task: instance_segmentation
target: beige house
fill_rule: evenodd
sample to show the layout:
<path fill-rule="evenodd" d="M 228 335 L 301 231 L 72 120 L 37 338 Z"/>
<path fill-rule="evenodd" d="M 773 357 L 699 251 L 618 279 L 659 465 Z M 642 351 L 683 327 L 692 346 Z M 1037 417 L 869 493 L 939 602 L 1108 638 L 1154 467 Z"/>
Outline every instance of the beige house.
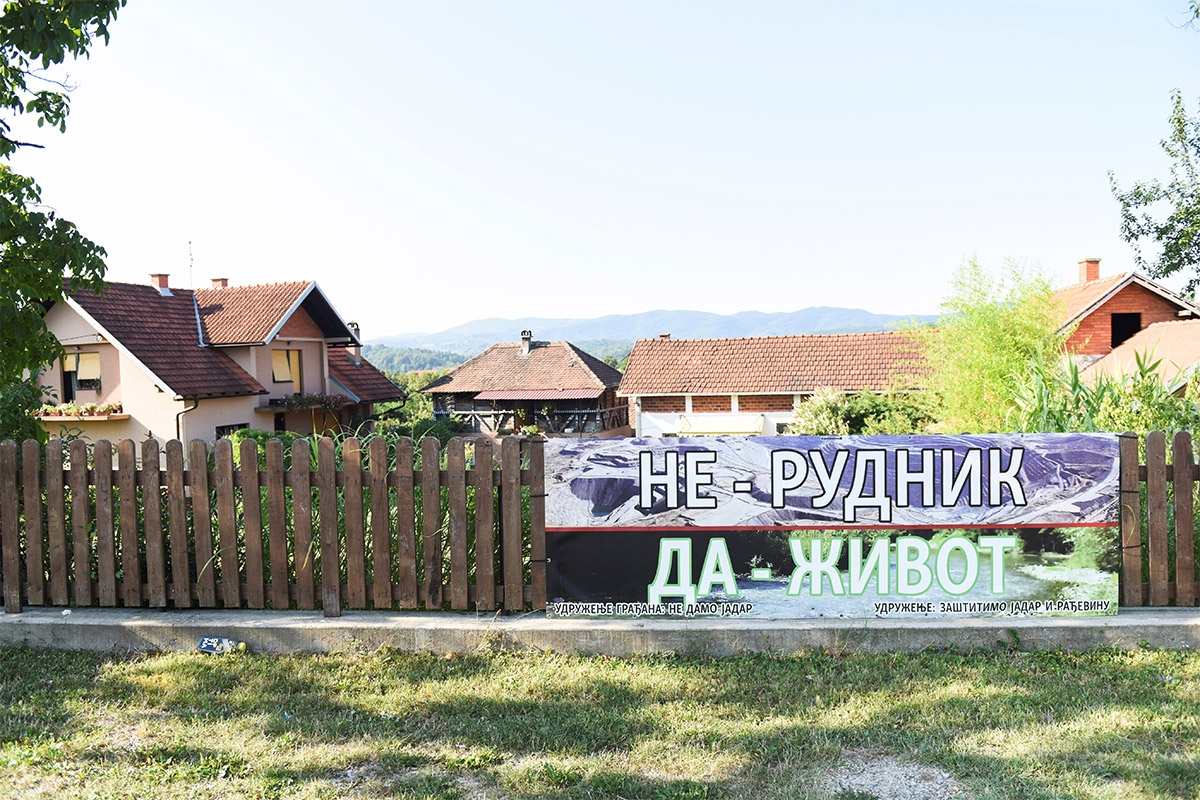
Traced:
<path fill-rule="evenodd" d="M 51 390 L 44 399 L 47 404 L 68 404 L 42 416 L 42 424 L 52 436 L 74 428 L 90 439 L 214 440 L 242 427 L 306 433 L 334 431 L 369 417 L 375 402 L 404 398 L 406 394 L 361 357 L 357 326 L 342 320 L 315 282 L 295 282 L 236 287 L 216 278 L 208 290 L 170 289 L 166 274 L 154 274 L 151 285 L 109 283 L 100 297 L 86 292 L 69 292 L 66 302 L 52 304 L 45 316 L 47 326 L 65 348 L 65 358 L 50 365 L 41 380 Z"/>
<path fill-rule="evenodd" d="M 824 386 L 848 393 L 882 392 L 909 385 L 924 373 L 923 360 L 912 336 L 905 332 L 882 332 L 684 340 L 664 336 L 636 341 L 616 394 L 627 401 L 636 436 L 776 435 L 785 433 L 792 422 L 794 407 Z"/>

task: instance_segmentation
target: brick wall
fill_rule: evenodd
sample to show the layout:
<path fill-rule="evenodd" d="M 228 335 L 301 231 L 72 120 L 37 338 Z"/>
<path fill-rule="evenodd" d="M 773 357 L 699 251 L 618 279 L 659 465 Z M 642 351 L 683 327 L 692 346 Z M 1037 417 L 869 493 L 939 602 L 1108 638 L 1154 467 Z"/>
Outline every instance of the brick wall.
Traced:
<path fill-rule="evenodd" d="M 756 413 L 763 412 L 790 412 L 793 408 L 793 395 L 739 395 L 739 411 Z"/>
<path fill-rule="evenodd" d="M 650 396 L 641 398 L 642 410 L 643 413 L 685 413 L 685 398 L 682 396 Z"/>
<path fill-rule="evenodd" d="M 730 412 L 732 409 L 732 398 L 728 395 L 723 395 L 707 396 L 700 395 L 692 397 L 692 411 L 695 413 L 711 413 Z"/>
<path fill-rule="evenodd" d="M 1111 352 L 1112 315 L 1118 313 L 1140 313 L 1142 329 L 1153 323 L 1177 319 L 1176 307 L 1157 295 L 1139 285 L 1131 284 L 1081 322 L 1067 343 L 1067 350 L 1080 355 L 1103 355 Z"/>

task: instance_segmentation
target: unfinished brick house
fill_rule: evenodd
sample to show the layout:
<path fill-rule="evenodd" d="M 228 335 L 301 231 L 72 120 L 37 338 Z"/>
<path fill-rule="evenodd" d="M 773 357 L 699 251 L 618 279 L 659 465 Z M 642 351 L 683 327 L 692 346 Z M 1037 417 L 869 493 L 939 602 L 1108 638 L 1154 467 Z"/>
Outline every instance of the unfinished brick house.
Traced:
<path fill-rule="evenodd" d="M 469 431 L 492 435 L 516 432 L 525 427 L 535 425 L 546 435 L 620 435 L 628 433 L 628 407 L 616 398 L 616 388 L 621 380 L 621 372 L 566 341 L 533 341 L 531 330 L 521 332 L 521 341 L 495 344 L 421 390 L 433 396 L 435 418 L 455 416 L 463 420 Z"/>
<path fill-rule="evenodd" d="M 629 403 L 631 421 L 637 436 L 770 435 L 784 432 L 791 422 L 794 405 L 824 386 L 847 392 L 884 391 L 907 386 L 908 376 L 919 370 L 920 357 L 912 338 L 902 331 L 845 334 L 685 340 L 664 336 L 636 341 L 617 394 Z"/>
<path fill-rule="evenodd" d="M 1138 273 L 1124 273 L 1104 278 L 1100 277 L 1100 258 L 1089 258 L 1079 261 L 1079 282 L 1055 292 L 1063 306 L 1064 314 L 1063 330 L 1075 327 L 1067 342 L 1066 349 L 1084 363 L 1095 361 L 1152 324 L 1200 315 L 1200 307 L 1188 300 L 1177 295 Z"/>

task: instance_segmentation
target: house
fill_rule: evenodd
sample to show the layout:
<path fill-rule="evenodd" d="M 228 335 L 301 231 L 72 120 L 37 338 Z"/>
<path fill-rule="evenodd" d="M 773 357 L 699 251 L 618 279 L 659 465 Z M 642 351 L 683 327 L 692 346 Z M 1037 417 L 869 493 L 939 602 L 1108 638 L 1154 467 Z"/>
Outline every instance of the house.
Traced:
<path fill-rule="evenodd" d="M 1072 330 L 1065 348 L 1084 364 L 1102 357 L 1139 332 L 1156 323 L 1200 315 L 1200 306 L 1177 295 L 1144 276 L 1131 272 L 1100 278 L 1099 258 L 1087 258 L 1079 261 L 1079 282 L 1057 291 L 1054 295 L 1062 305 L 1064 321 L 1061 330 Z"/>
<path fill-rule="evenodd" d="M 548 435 L 618 435 L 628 432 L 627 406 L 616 399 L 616 388 L 621 380 L 621 372 L 566 341 L 533 341 L 531 331 L 524 330 L 520 342 L 495 344 L 421 390 L 433 397 L 435 419 L 453 415 L 463 420 L 470 431 L 491 434 L 519 431 L 523 427 L 534 425 Z"/>
<path fill-rule="evenodd" d="M 785 432 L 792 419 L 794 405 L 823 386 L 848 392 L 887 391 L 905 383 L 905 376 L 920 372 L 920 357 L 914 340 L 906 332 L 888 332 L 686 340 L 673 339 L 668 335 L 636 341 L 617 394 L 627 400 L 637 436 L 778 434 Z"/>
<path fill-rule="evenodd" d="M 1184 319 L 1154 323 L 1135 334 L 1117 346 L 1110 352 L 1083 369 L 1079 375 L 1085 383 L 1093 383 L 1101 377 L 1119 377 L 1137 374 L 1139 357 L 1146 364 L 1157 364 L 1156 372 L 1160 380 L 1172 393 L 1184 391 L 1188 381 L 1200 368 L 1200 319 Z"/>
<path fill-rule="evenodd" d="M 67 404 L 42 415 L 42 423 L 53 436 L 64 428 L 78 428 L 88 439 L 215 439 L 243 427 L 304 433 L 334 431 L 369 417 L 375 401 L 404 399 L 404 393 L 361 357 L 357 326 L 343 321 L 314 281 L 231 287 L 226 279 L 214 279 L 211 288 L 194 290 L 170 288 L 167 274 L 154 274 L 151 285 L 109 283 L 99 297 L 86 291 L 69 292 L 66 301 L 48 307 L 45 323 L 65 349 L 65 358 L 52 364 L 41 378 L 50 390 L 45 402 Z"/>

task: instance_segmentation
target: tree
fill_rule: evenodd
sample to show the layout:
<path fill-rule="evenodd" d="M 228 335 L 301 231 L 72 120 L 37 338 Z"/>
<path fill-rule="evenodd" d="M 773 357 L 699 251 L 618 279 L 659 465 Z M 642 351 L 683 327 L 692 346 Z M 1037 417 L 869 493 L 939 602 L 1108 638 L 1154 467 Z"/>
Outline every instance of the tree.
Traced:
<path fill-rule="evenodd" d="M 1040 272 L 1025 270 L 1010 262 L 1006 274 L 997 281 L 972 258 L 958 269 L 952 279 L 950 295 L 941 303 L 942 316 L 936 328 L 915 331 L 930 371 L 925 383 L 941 400 L 938 428 L 948 433 L 1010 431 L 1018 391 L 1031 364 L 1061 359 L 1067 332 L 1059 330 L 1061 311 L 1049 282 Z"/>
<path fill-rule="evenodd" d="M 105 272 L 105 250 L 78 232 L 77 227 L 42 204 L 41 191 L 33 179 L 13 172 L 6 162 L 19 148 L 43 146 L 18 137 L 13 125 L 21 118 L 34 120 L 38 128 L 49 127 L 65 130 L 71 87 L 46 71 L 70 58 L 86 57 L 95 39 L 109 40 L 108 27 L 126 0 L 15 0 L 5 3 L 0 18 L 0 332 L 0 398 L 0 438 L 40 435 L 40 430 L 29 417 L 41 392 L 35 391 L 40 369 L 60 355 L 62 347 L 46 328 L 42 317 L 47 303 L 64 300 L 67 291 L 82 289 L 101 291 Z"/>
<path fill-rule="evenodd" d="M 1136 183 L 1126 191 L 1121 190 L 1113 173 L 1109 172 L 1110 187 L 1121 208 L 1121 237 L 1133 247 L 1136 266 L 1158 279 L 1190 269 L 1198 271 L 1188 280 L 1185 291 L 1191 295 L 1200 283 L 1200 173 L 1200 120 L 1188 118 L 1180 91 L 1172 92 L 1173 108 L 1170 117 L 1170 136 L 1160 142 L 1162 149 L 1172 160 L 1170 181 L 1164 185 L 1155 180 Z M 1152 261 L 1143 257 L 1142 244 L 1147 241 L 1158 247 L 1158 254 Z"/>

